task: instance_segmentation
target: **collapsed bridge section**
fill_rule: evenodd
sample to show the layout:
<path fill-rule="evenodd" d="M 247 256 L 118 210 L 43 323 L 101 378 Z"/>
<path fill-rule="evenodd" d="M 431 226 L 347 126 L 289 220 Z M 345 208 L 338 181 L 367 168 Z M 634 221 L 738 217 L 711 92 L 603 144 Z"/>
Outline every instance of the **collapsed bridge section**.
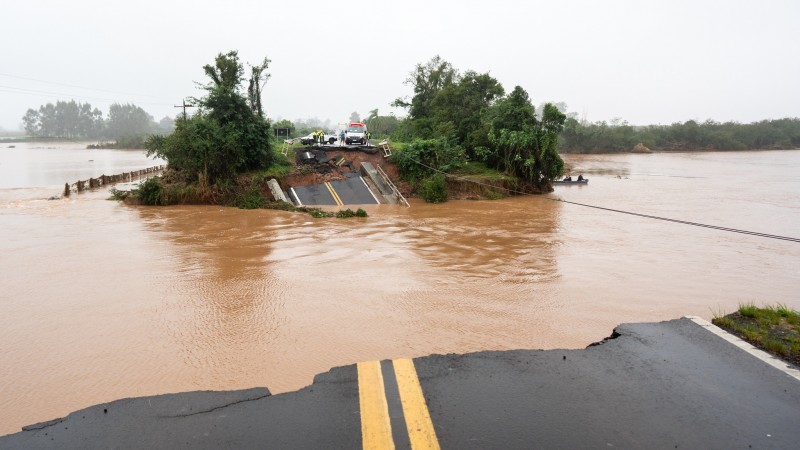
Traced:
<path fill-rule="evenodd" d="M 331 155 L 325 150 L 317 148 L 296 149 L 296 165 L 304 167 L 304 173 L 310 173 L 317 183 L 306 185 L 308 179 L 300 181 L 301 186 L 285 186 L 286 190 L 282 193 L 276 182 L 272 192 L 275 199 L 290 201 L 298 206 L 331 206 L 385 204 L 396 204 L 409 205 L 387 174 L 377 163 L 373 164 L 350 152 L 340 151 Z M 331 178 L 343 177 L 343 179 L 331 180 Z M 370 150 L 363 152 L 373 154 Z M 383 158 L 389 155 L 385 152 Z M 352 161 L 346 158 L 353 157 Z"/>
<path fill-rule="evenodd" d="M 288 190 L 288 198 L 298 206 L 332 206 L 378 204 L 380 203 L 374 192 L 369 187 L 362 177 L 356 174 L 346 178 L 312 185 L 291 187 Z"/>

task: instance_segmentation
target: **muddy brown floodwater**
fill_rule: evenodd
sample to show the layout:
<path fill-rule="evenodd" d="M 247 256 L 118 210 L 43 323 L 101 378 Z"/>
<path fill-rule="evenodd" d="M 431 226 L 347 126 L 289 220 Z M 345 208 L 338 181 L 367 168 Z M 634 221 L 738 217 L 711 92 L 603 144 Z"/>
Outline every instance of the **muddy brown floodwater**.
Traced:
<path fill-rule="evenodd" d="M 373 206 L 367 219 L 312 219 L 305 214 L 201 206 L 131 207 L 107 200 L 104 190 L 55 201 L 45 200 L 67 181 L 155 165 L 140 153 L 105 150 L 87 154 L 70 144 L 55 144 L 53 149 L 18 143 L 13 151 L 0 148 L 0 369 L 0 434 L 15 432 L 23 425 L 53 418 L 90 405 L 126 397 L 193 390 L 216 390 L 266 386 L 275 394 L 308 385 L 316 373 L 358 361 L 494 349 L 579 348 L 610 335 L 617 324 L 733 311 L 740 302 L 780 302 L 800 309 L 800 244 L 651 220 L 557 202 L 556 198 L 601 206 L 800 238 L 800 151 L 581 156 L 566 157 L 575 171 L 591 179 L 588 186 L 559 186 L 552 195 L 428 205 L 416 200 L 411 207 Z"/>

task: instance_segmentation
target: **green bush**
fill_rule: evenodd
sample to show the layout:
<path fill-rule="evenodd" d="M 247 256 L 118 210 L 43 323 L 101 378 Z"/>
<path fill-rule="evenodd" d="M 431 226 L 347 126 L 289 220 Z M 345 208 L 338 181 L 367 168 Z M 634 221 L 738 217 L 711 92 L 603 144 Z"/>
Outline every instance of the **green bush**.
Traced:
<path fill-rule="evenodd" d="M 310 209 L 307 211 L 311 216 L 313 218 L 324 218 L 331 217 L 333 214 L 322 210 L 317 208 L 312 208 L 314 209 Z"/>
<path fill-rule="evenodd" d="M 176 183 L 165 186 L 163 202 L 168 205 L 177 204 L 196 203 L 202 201 L 202 197 L 198 191 L 197 187 L 192 184 Z"/>
<path fill-rule="evenodd" d="M 334 215 L 338 218 L 350 218 L 355 216 L 355 212 L 348 208 L 348 209 L 339 211 Z"/>
<path fill-rule="evenodd" d="M 338 211 L 335 215 L 335 217 L 340 218 L 363 217 L 367 217 L 367 212 L 360 208 L 356 211 L 354 211 L 348 208 L 349 209 Z"/>
<path fill-rule="evenodd" d="M 257 188 L 251 188 L 242 195 L 237 198 L 235 204 L 238 208 L 243 209 L 258 209 L 264 206 L 267 202 L 267 200 Z"/>
<path fill-rule="evenodd" d="M 164 193 L 160 177 L 152 177 L 140 183 L 139 188 L 132 191 L 132 194 L 137 195 L 143 204 L 156 206 L 165 204 Z"/>
<path fill-rule="evenodd" d="M 461 146 L 453 145 L 448 139 L 441 138 L 437 139 L 417 139 L 407 145 L 404 149 L 393 154 L 391 161 L 398 166 L 401 174 L 405 179 L 413 182 L 427 177 L 438 171 L 445 172 L 451 172 L 462 167 L 466 161 L 464 150 Z"/>
<path fill-rule="evenodd" d="M 129 196 L 131 192 L 129 191 L 122 191 L 112 187 L 109 191 L 111 195 L 110 199 L 108 200 L 113 200 L 122 201 L 126 199 Z"/>
<path fill-rule="evenodd" d="M 489 200 L 498 200 L 504 198 L 504 196 L 501 192 L 495 191 L 497 190 L 486 189 L 484 193 L 484 196 Z"/>
<path fill-rule="evenodd" d="M 447 182 L 443 174 L 436 174 L 423 181 L 420 190 L 420 195 L 426 202 L 433 203 L 442 203 L 448 200 Z"/>

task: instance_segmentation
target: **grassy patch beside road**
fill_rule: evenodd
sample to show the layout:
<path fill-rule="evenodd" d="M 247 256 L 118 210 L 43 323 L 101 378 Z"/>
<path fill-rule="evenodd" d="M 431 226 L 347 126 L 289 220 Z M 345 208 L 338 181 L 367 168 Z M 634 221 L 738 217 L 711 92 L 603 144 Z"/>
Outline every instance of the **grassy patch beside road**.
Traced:
<path fill-rule="evenodd" d="M 713 318 L 712 323 L 736 335 L 757 347 L 770 353 L 800 368 L 800 313 L 784 305 L 757 307 L 752 304 L 744 304 L 739 307 L 738 311 L 724 316 L 720 315 Z"/>

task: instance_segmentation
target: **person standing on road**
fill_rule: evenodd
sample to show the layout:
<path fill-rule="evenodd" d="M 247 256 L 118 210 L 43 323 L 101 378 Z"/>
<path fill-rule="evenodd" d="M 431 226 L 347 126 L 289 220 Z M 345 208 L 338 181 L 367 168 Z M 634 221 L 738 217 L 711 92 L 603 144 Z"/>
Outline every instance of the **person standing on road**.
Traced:
<path fill-rule="evenodd" d="M 345 131 L 343 130 L 341 130 L 339 136 L 339 144 L 340 146 L 344 146 L 345 144 Z"/>

